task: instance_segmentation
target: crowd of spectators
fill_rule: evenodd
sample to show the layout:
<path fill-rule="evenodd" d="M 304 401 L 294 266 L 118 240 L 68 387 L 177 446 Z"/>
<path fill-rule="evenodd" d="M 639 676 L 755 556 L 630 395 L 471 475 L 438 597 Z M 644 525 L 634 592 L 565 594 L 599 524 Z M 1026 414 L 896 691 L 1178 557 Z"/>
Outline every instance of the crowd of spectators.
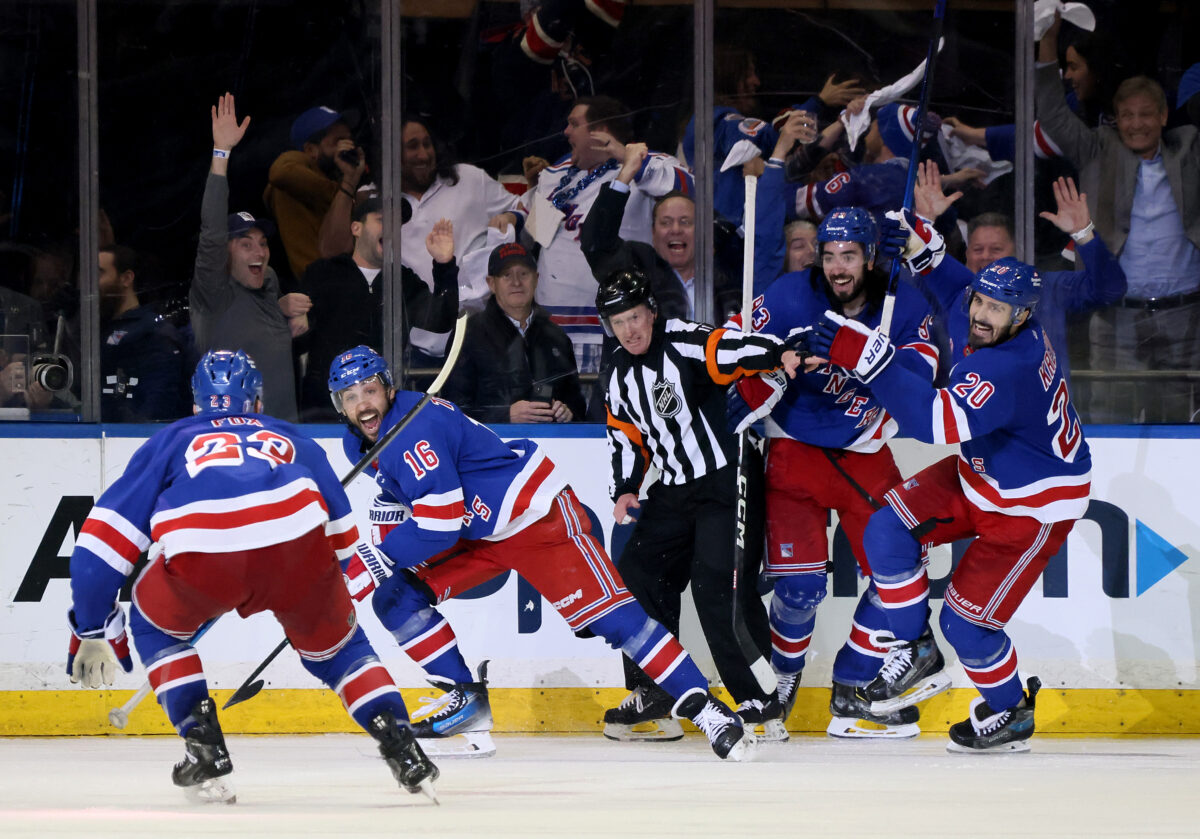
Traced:
<path fill-rule="evenodd" d="M 546 0 L 520 3 L 521 16 L 482 32 L 478 57 L 491 76 L 473 125 L 450 119 L 419 89 L 405 99 L 410 112 L 399 120 L 402 225 L 394 273 L 404 312 L 403 365 L 426 370 L 440 366 L 458 313 L 470 314 L 462 365 L 451 381 L 453 396 L 470 415 L 487 422 L 579 421 L 600 416 L 589 387 L 610 349 L 594 307 L 595 284 L 617 268 L 637 266 L 648 276 L 663 315 L 694 318 L 697 293 L 709 293 L 718 322 L 740 310 L 744 173 L 757 174 L 755 293 L 815 260 L 815 225 L 835 207 L 860 206 L 879 216 L 901 204 L 914 137 L 923 162 L 917 205 L 972 272 L 1016 251 L 1012 197 L 1013 113 L 986 115 L 937 100 L 922 125 L 915 125 L 914 91 L 888 88 L 897 79 L 825 66 L 803 70 L 814 91 L 769 83 L 788 75 L 745 45 L 728 43 L 717 32 L 712 161 L 695 160 L 695 117 L 629 100 L 629 81 L 611 61 L 625 39 L 636 40 L 623 1 Z M 99 237 L 102 420 L 159 422 L 186 411 L 186 372 L 203 350 L 231 345 L 245 349 L 264 370 L 266 411 L 289 420 L 333 421 L 323 379 L 338 350 L 363 342 L 381 350 L 388 313 L 383 309 L 384 234 L 377 161 L 370 163 L 371 120 L 319 101 L 297 110 L 264 172 L 229 167 L 255 129 L 227 93 L 212 108 L 212 155 L 199 212 L 199 239 L 183 308 L 153 293 L 156 254 L 136 251 L 104 226 Z M 1088 371 L 1079 387 L 1083 417 L 1096 422 L 1190 422 L 1200 409 L 1190 375 L 1200 369 L 1200 133 L 1200 69 L 1157 80 L 1115 55 L 1111 18 L 1100 13 L 1092 32 L 1055 17 L 1036 46 L 1037 254 L 1054 317 L 1041 313 L 1065 367 Z M 0 346 L 0 403 L 7 408 L 78 404 L 79 382 L 53 395 L 26 378 L 39 351 L 70 353 L 79 336 L 79 301 L 69 304 L 74 266 L 51 247 L 24 252 L 9 244 L 0 292 L 0 335 L 28 338 Z M 695 227 L 712 224 L 715 275 L 699 277 Z M 714 218 L 696 217 L 696 179 L 713 177 Z M 473 150 L 472 163 L 456 158 L 453 140 Z"/>

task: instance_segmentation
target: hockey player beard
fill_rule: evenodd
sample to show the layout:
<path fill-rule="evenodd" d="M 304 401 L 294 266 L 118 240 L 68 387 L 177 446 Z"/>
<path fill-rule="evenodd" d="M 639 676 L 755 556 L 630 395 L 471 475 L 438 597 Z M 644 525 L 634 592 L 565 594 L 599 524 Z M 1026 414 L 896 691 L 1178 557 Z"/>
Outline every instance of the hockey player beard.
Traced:
<path fill-rule="evenodd" d="M 383 414 L 375 407 L 364 405 L 354 415 L 353 422 L 365 439 L 373 443 L 378 439 Z"/>
<path fill-rule="evenodd" d="M 858 298 L 863 288 L 864 280 L 862 276 L 857 276 L 845 271 L 839 271 L 825 276 L 829 287 L 838 301 L 844 306 Z"/>

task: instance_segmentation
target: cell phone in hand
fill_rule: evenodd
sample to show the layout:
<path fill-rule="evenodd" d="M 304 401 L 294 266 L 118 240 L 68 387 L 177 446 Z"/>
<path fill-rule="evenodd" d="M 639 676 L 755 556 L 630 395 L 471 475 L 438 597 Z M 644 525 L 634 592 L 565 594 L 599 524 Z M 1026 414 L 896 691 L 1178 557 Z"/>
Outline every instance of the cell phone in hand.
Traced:
<path fill-rule="evenodd" d="M 548 405 L 553 403 L 553 386 L 548 383 L 537 383 L 533 385 L 530 401 L 542 402 Z"/>

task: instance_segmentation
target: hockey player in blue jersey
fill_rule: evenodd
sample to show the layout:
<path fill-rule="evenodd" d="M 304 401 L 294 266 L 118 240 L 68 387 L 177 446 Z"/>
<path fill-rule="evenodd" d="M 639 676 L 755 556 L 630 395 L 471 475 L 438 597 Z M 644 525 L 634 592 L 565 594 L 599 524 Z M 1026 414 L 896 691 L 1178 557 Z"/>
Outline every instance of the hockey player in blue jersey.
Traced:
<path fill-rule="evenodd" d="M 764 574 L 774 582 L 770 611 L 772 659 L 786 716 L 795 699 L 819 607 L 827 593 L 828 515 L 834 511 L 864 577 L 870 581 L 872 570 L 862 547 L 863 530 L 887 490 L 902 480 L 887 443 L 897 432 L 897 425 L 869 388 L 833 364 L 826 363 L 790 383 L 767 418 L 766 508 L 767 546 Z M 818 228 L 819 263 L 811 269 L 783 275 L 755 301 L 754 328 L 781 337 L 815 322 L 829 308 L 872 329 L 879 326 L 888 276 L 875 265 L 878 229 L 870 214 L 862 208 L 843 208 L 829 214 Z M 828 734 L 841 737 L 910 737 L 919 733 L 916 708 L 874 715 L 855 692 L 876 678 L 888 650 L 872 640 L 889 626 L 874 583 L 870 583 L 859 600 L 848 639 L 835 657 Z M 898 290 L 891 334 L 899 350 L 896 361 L 926 386 L 932 381 L 939 355 L 930 335 L 930 308 L 918 291 L 903 283 Z M 774 399 L 764 378 L 742 379 L 730 394 L 732 414 L 763 413 L 763 404 Z"/>
<path fill-rule="evenodd" d="M 944 662 L 932 638 L 922 636 L 930 587 L 921 554 L 921 544 L 940 544 L 973 537 L 946 590 L 939 624 L 980 696 L 972 702 L 969 718 L 950 727 L 951 751 L 1027 750 L 1034 727 L 1034 703 L 1041 682 L 1032 676 L 1023 685 L 1013 644 L 1003 629 L 1086 508 L 1090 489 L 1090 453 L 1052 346 L 1033 313 L 1040 294 L 1040 279 L 1034 268 L 1008 256 L 989 265 L 972 280 L 963 303 L 953 306 L 945 299 L 953 363 L 947 387 L 935 389 L 899 363 L 895 349 L 887 336 L 828 311 L 815 329 L 813 350 L 852 371 L 896 418 L 902 432 L 928 443 L 960 443 L 960 452 L 924 470 L 885 494 L 886 506 L 871 517 L 863 540 L 895 642 L 878 677 L 859 692 L 878 711 L 891 711 L 932 695 Z M 915 235 L 905 252 L 918 254 L 925 244 Z"/>
<path fill-rule="evenodd" d="M 111 683 L 120 654 L 125 671 L 132 670 L 125 638 L 125 617 L 117 596 L 143 550 L 152 549 L 150 561 L 133 586 L 129 629 L 160 705 L 185 743 L 186 759 L 175 765 L 172 778 L 193 800 L 233 802 L 232 764 L 197 651 L 190 640 L 203 625 L 234 609 L 242 616 L 272 610 L 307 670 L 336 692 L 353 719 L 378 741 L 380 751 L 403 789 L 433 796 L 438 771 L 413 739 L 402 697 L 360 626 L 336 561 L 352 554 L 357 535 L 349 502 L 319 445 L 291 424 L 261 414 L 262 376 L 241 350 L 206 352 L 193 375 L 194 416 L 176 422 L 154 435 L 135 452 L 124 474 L 102 494 L 82 526 L 70 561 L 72 606 L 68 617 L 72 633 L 67 668 L 71 680 L 92 688 Z"/>
<path fill-rule="evenodd" d="M 417 663 L 446 686 L 446 695 L 415 727 L 419 738 L 448 737 L 490 729 L 491 718 L 482 677 L 474 682 L 449 625 L 435 607 L 506 571 L 517 571 L 551 603 L 573 631 L 603 637 L 613 648 L 624 652 L 676 700 L 672 712 L 703 730 L 718 757 L 744 761 L 752 754 L 753 736 L 747 736 L 737 715 L 708 691 L 707 681 L 675 637 L 647 614 L 631 595 L 600 542 L 592 536 L 588 515 L 557 466 L 529 439 L 506 442 L 447 401 L 434 398 L 380 454 L 370 468 L 381 491 L 372 508 L 374 546 L 362 545 L 344 565 L 350 588 L 360 599 L 374 587 L 373 610 L 401 647 Z M 334 404 L 350 426 L 343 439 L 345 453 L 353 462 L 419 402 L 421 394 L 395 390 L 386 361 L 371 349 L 360 345 L 338 356 L 331 366 L 329 384 Z"/>

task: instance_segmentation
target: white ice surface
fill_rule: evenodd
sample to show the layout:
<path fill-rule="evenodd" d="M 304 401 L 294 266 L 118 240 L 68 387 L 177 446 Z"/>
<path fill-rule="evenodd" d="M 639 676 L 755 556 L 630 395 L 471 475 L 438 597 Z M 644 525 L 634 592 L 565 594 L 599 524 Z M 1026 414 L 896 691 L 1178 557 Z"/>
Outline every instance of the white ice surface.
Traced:
<path fill-rule="evenodd" d="M 756 762 L 732 765 L 717 760 L 694 733 L 678 743 L 621 744 L 595 736 L 497 736 L 498 755 L 488 760 L 439 759 L 441 807 L 398 789 L 367 735 L 229 737 L 238 801 L 235 805 L 190 805 L 170 782 L 170 767 L 183 753 L 176 737 L 17 738 L 0 740 L 0 837 L 47 837 L 372 836 L 471 837 L 870 837 L 876 839 L 907 837 L 1198 837 L 1200 829 L 1196 792 L 1200 778 L 1200 739 L 1036 737 L 1031 754 L 948 755 L 944 735 L 929 734 L 908 742 L 856 742 L 809 736 L 759 748 Z"/>

